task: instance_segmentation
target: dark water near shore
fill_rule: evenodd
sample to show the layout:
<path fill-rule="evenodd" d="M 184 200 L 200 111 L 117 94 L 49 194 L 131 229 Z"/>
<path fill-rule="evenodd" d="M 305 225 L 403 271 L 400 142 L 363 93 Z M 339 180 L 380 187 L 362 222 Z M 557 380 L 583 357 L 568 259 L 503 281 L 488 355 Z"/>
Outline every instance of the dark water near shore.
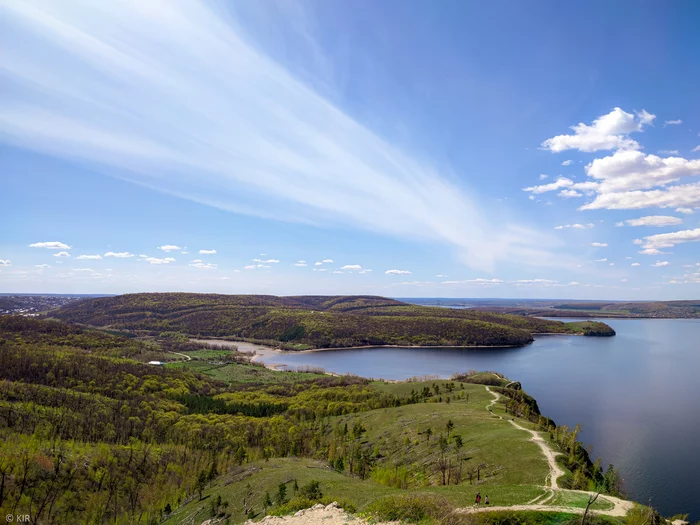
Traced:
<path fill-rule="evenodd" d="M 542 413 L 559 424 L 583 426 L 582 440 L 592 447 L 592 457 L 601 456 L 605 464 L 612 463 L 621 470 L 629 496 L 642 503 L 650 502 L 665 516 L 682 512 L 691 514 L 691 521 L 700 520 L 700 362 L 700 320 L 614 319 L 605 321 L 617 331 L 617 336 L 610 338 L 563 336 L 539 336 L 534 344 L 521 348 L 491 349 L 449 349 L 383 348 L 266 355 L 263 362 L 294 367 L 306 365 L 322 367 L 331 372 L 356 374 L 367 377 L 399 379 L 432 374 L 446 377 L 472 369 L 498 371 L 522 383 L 525 390 L 537 399 Z"/>

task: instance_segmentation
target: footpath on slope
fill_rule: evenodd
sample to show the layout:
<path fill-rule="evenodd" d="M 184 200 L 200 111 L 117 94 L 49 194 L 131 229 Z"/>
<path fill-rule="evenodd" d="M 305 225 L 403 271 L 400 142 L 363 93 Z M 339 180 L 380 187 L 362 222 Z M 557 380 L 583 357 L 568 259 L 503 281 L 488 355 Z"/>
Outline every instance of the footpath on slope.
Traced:
<path fill-rule="evenodd" d="M 552 500 L 556 493 L 582 494 L 582 495 L 595 496 L 595 492 L 590 491 L 574 490 L 559 488 L 557 479 L 565 474 L 563 470 L 556 462 L 556 456 L 562 453 L 554 451 L 551 447 L 538 432 L 521 426 L 512 419 L 508 419 L 493 413 L 493 407 L 500 398 L 500 394 L 491 390 L 489 386 L 485 386 L 486 390 L 494 397 L 486 408 L 491 414 L 509 423 L 520 430 L 531 434 L 530 440 L 539 446 L 549 465 L 549 472 L 543 487 L 546 491 L 543 495 L 539 496 L 527 504 L 508 506 L 475 506 L 458 509 L 457 512 L 464 513 L 486 512 L 503 510 L 514 511 L 542 511 L 563 512 L 583 514 L 585 509 L 577 507 L 545 505 L 546 501 Z M 590 509 L 588 513 L 608 516 L 623 517 L 633 508 L 634 502 L 607 495 L 600 495 L 598 499 L 607 501 L 613 504 L 613 508 L 608 510 Z"/>

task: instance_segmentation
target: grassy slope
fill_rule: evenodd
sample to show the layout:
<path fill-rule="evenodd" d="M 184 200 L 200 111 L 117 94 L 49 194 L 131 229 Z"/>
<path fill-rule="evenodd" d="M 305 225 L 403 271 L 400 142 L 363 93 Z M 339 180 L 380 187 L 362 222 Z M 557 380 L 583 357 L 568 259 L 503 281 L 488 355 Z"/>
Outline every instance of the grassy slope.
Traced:
<path fill-rule="evenodd" d="M 498 467 L 480 483 L 472 485 L 466 479 L 459 485 L 442 486 L 434 484 L 401 489 L 390 487 L 368 479 L 364 481 L 329 469 L 327 463 L 304 458 L 280 458 L 246 464 L 218 480 L 204 492 L 205 499 L 201 502 L 196 499 L 176 510 L 166 524 L 182 523 L 186 518 L 195 517 L 194 524 L 207 520 L 209 498 L 220 497 L 234 504 L 233 524 L 244 521 L 240 505 L 249 487 L 253 495 L 252 506 L 262 519 L 264 495 L 267 490 L 273 500 L 279 483 L 287 482 L 289 498 L 293 496 L 291 480 L 296 479 L 300 487 L 311 480 L 319 480 L 325 497 L 355 507 L 359 512 L 375 499 L 394 494 L 438 494 L 450 500 L 456 507 L 472 506 L 475 493 L 487 494 L 494 505 L 525 504 L 546 491 L 542 488 L 548 471 L 548 466 L 538 447 L 528 439 L 528 435 L 494 416 L 489 415 L 485 408 L 492 398 L 482 385 L 464 384 L 464 390 L 458 385 L 451 395 L 456 396 L 461 392 L 469 395 L 469 399 L 456 400 L 449 403 L 423 403 L 383 409 L 332 418 L 332 425 L 347 422 L 350 428 L 358 418 L 367 429 L 360 440 L 370 449 L 378 443 L 381 456 L 378 466 L 391 466 L 400 460 L 405 464 L 434 463 L 438 454 L 437 437 L 450 419 L 456 425 L 452 433 L 461 435 L 464 441 L 463 454 L 466 459 L 464 469 L 477 463 L 486 463 L 485 473 Z M 444 385 L 448 381 L 430 381 L 406 383 L 373 383 L 374 387 L 386 392 L 404 395 L 434 384 Z M 557 503 L 584 508 L 588 499 L 584 495 L 557 495 Z M 429 427 L 434 431 L 428 446 L 425 431 Z M 605 509 L 611 506 L 602 501 L 593 508 Z M 431 482 L 437 483 L 440 474 L 434 472 Z M 504 414 L 503 408 L 497 405 L 494 412 Z M 411 444 L 406 447 L 403 442 L 407 436 Z"/>
<path fill-rule="evenodd" d="M 606 333 L 606 325 L 568 325 L 561 322 L 467 310 L 455 310 L 411 305 L 390 299 L 369 296 L 287 297 L 171 293 L 167 294 L 132 294 L 115 297 L 91 299 L 65 306 L 53 314 L 62 320 L 118 329 L 141 330 L 153 333 L 173 331 L 203 336 L 234 337 L 287 345 L 290 349 L 380 345 L 463 346 L 484 345 L 490 346 L 521 345 L 531 342 L 533 333 L 573 333 L 599 335 Z M 606 335 L 615 334 L 609 330 Z"/>

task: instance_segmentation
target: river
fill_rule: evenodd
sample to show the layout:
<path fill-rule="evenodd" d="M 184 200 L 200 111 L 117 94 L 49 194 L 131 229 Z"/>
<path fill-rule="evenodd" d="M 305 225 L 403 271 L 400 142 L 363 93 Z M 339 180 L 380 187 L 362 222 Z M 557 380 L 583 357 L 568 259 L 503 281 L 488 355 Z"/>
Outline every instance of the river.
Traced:
<path fill-rule="evenodd" d="M 629 496 L 638 502 L 650 503 L 666 516 L 681 512 L 690 513 L 691 522 L 700 519 L 700 407 L 700 320 L 612 319 L 604 320 L 616 330 L 617 336 L 608 338 L 569 336 L 538 336 L 533 344 L 520 348 L 466 349 L 382 348 L 296 353 L 265 353 L 262 359 L 266 364 L 283 364 L 293 368 L 306 365 L 323 367 L 326 371 L 389 379 L 405 379 L 413 376 L 434 375 L 449 378 L 452 374 L 472 369 L 498 371 L 522 383 L 524 389 L 537 399 L 542 413 L 558 423 L 573 426 L 578 423 L 584 428 L 580 439 L 592 449 L 592 457 L 600 456 L 605 464 L 612 463 L 621 470 Z"/>

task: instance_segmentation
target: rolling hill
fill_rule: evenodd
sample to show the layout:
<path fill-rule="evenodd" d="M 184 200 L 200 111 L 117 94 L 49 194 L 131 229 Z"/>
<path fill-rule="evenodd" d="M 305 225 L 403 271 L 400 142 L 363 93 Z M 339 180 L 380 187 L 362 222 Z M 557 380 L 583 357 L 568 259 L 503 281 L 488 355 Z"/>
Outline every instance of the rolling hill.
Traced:
<path fill-rule="evenodd" d="M 51 316 L 68 322 L 155 335 L 164 332 L 178 332 L 194 336 L 225 337 L 261 341 L 290 349 L 331 348 L 389 345 L 434 346 L 519 346 L 531 343 L 535 333 L 552 333 L 607 336 L 616 334 L 608 325 L 593 322 L 569 323 L 471 310 L 458 310 L 412 305 L 395 300 L 376 296 L 296 296 L 284 297 L 257 295 L 233 295 L 178 293 L 143 293 L 90 299 L 70 304 L 51 312 Z"/>

